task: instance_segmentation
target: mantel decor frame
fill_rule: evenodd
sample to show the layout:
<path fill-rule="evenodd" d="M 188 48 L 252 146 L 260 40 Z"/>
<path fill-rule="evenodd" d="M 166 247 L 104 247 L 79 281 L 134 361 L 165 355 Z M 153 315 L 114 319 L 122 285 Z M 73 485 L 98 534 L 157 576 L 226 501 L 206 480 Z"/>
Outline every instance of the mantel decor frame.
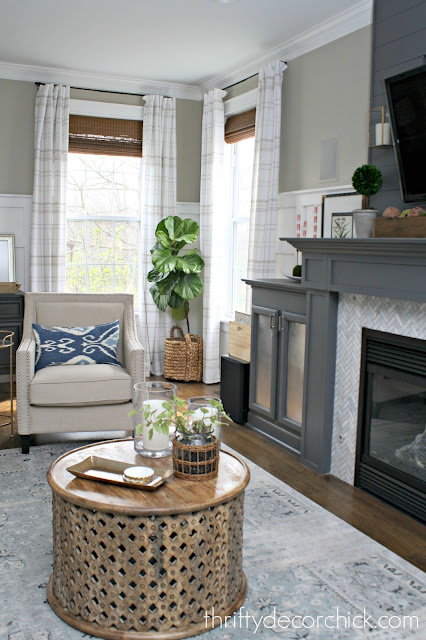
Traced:
<path fill-rule="evenodd" d="M 331 221 L 333 213 L 350 213 L 355 209 L 360 209 L 362 206 L 362 196 L 355 192 L 346 192 L 342 193 L 335 193 L 322 196 L 322 238 L 331 238 Z"/>

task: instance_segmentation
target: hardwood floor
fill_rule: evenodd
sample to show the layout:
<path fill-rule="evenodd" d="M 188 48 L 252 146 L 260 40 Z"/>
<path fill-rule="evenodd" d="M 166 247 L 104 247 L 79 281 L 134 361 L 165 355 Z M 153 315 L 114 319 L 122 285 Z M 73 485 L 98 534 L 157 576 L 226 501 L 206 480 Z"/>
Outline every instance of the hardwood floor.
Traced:
<path fill-rule="evenodd" d="M 330 475 L 322 476 L 301 465 L 296 455 L 289 452 L 282 446 L 273 442 L 264 436 L 246 427 L 234 424 L 224 425 L 222 431 L 223 442 L 299 492 L 424 571 L 426 571 L 426 527 L 420 523 L 363 491 L 347 484 Z M 220 395 L 220 385 L 205 385 L 201 383 L 178 383 L 178 396 L 185 399 L 199 395 Z M 88 434 L 59 434 L 55 436 L 35 436 L 31 446 L 62 441 L 75 441 L 87 439 Z M 0 428 L 0 449 L 15 447 L 19 447 L 19 436 L 10 437 L 10 427 Z M 88 437 L 101 440 L 112 437 L 111 432 L 99 432 Z M 4 405 L 0 405 L 0 411 L 4 411 Z M 119 432 L 118 437 L 124 432 Z"/>

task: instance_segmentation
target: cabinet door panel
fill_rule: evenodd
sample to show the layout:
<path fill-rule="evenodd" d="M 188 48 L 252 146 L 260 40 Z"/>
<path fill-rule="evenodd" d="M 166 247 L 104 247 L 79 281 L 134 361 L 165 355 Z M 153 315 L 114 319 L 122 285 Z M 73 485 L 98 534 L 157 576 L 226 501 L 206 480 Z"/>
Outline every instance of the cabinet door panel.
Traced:
<path fill-rule="evenodd" d="M 287 375 L 286 404 L 286 414 L 288 418 L 300 424 L 302 423 L 303 391 L 304 373 L 305 341 L 306 328 L 304 324 L 290 321 L 288 324 L 288 348 Z"/>
<path fill-rule="evenodd" d="M 250 390 L 250 407 L 266 416 L 275 418 L 277 360 L 278 314 L 277 310 L 253 306 L 252 311 L 252 360 Z"/>
<path fill-rule="evenodd" d="M 295 314 L 283 314 L 280 320 L 280 367 L 280 393 L 278 401 L 279 423 L 297 433 L 300 433 L 303 419 L 303 399 L 304 377 L 305 349 L 306 329 L 304 316 L 299 316 Z"/>

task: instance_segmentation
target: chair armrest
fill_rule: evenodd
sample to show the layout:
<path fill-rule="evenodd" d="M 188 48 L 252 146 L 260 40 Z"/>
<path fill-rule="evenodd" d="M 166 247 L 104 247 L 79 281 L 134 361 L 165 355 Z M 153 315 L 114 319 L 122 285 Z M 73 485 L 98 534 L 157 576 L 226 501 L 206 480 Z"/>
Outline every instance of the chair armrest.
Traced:
<path fill-rule="evenodd" d="M 22 435 L 27 435 L 31 433 L 30 426 L 30 422 L 29 409 L 30 405 L 29 398 L 29 386 L 31 381 L 34 376 L 35 366 L 36 344 L 34 339 L 24 339 L 17 350 L 16 355 L 17 385 L 17 403 L 18 425 L 18 433 Z"/>
<path fill-rule="evenodd" d="M 133 384 L 134 386 L 137 382 L 141 382 L 145 380 L 144 361 L 144 349 L 138 341 L 133 332 L 127 331 L 124 336 L 123 352 L 124 356 L 124 366 L 126 370 L 132 378 Z"/>

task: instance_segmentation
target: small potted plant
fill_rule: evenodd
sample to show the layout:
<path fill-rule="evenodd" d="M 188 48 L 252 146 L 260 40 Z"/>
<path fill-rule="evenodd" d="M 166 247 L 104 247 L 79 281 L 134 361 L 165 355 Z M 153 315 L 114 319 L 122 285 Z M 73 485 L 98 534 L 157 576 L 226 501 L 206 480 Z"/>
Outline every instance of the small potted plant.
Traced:
<path fill-rule="evenodd" d="M 190 400 L 187 405 L 183 400 L 177 399 L 176 433 L 173 443 L 173 466 L 176 476 L 196 481 L 217 477 L 219 461 L 219 452 L 220 426 L 222 419 L 231 421 L 224 411 L 221 401 L 213 398 L 205 398 L 206 402 L 201 405 L 199 397 L 195 406 Z"/>
<path fill-rule="evenodd" d="M 370 238 L 372 234 L 373 221 L 377 214 L 377 209 L 369 209 L 369 197 L 377 193 L 382 185 L 382 174 L 379 168 L 374 165 L 365 164 L 355 170 L 352 179 L 352 184 L 354 188 L 362 197 L 362 209 L 354 210 L 353 216 L 357 238 Z"/>

